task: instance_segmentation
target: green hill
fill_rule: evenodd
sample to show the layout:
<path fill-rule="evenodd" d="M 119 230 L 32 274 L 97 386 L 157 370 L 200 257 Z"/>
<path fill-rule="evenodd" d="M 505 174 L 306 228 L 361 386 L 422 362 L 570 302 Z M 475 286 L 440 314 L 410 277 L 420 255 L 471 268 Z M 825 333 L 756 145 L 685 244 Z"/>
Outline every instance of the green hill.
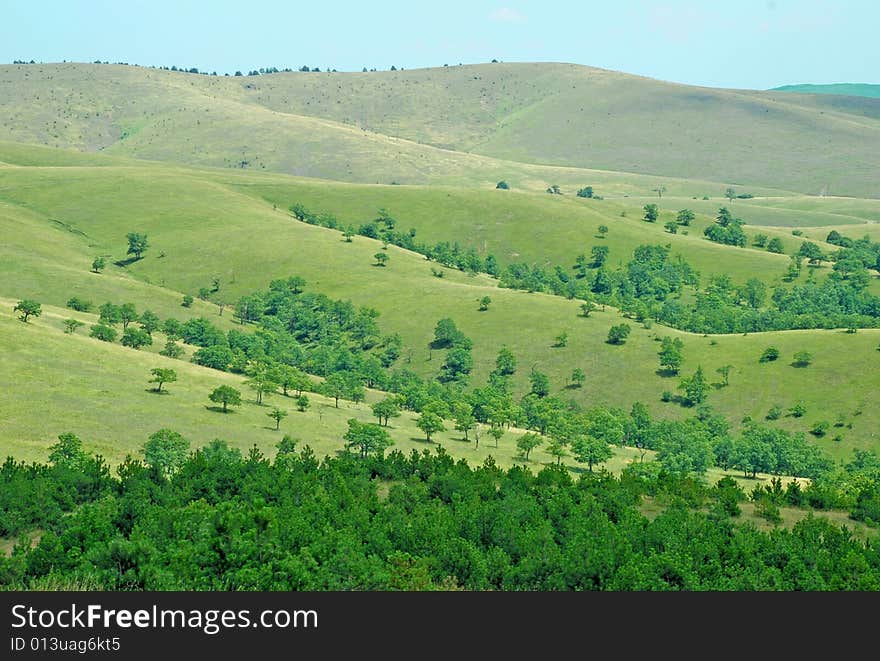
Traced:
<path fill-rule="evenodd" d="M 509 176 L 527 180 L 529 173 L 543 182 L 577 185 L 573 173 L 539 168 L 534 164 L 690 178 L 753 187 L 762 186 L 814 194 L 829 188 L 840 195 L 880 196 L 872 168 L 880 135 L 878 101 L 864 98 L 838 105 L 784 93 L 690 87 L 577 65 L 538 63 L 478 65 L 370 73 L 287 73 L 259 76 L 217 77 L 124 66 L 75 64 L 7 65 L 0 67 L 0 139 L 221 167 L 244 167 L 348 181 L 484 185 Z M 521 169 L 510 162 L 533 164 Z"/>
<path fill-rule="evenodd" d="M 802 399 L 809 413 L 803 418 L 783 418 L 775 424 L 803 432 L 822 418 L 852 426 L 840 430 L 843 442 L 820 441 L 836 456 L 847 456 L 853 447 L 875 447 L 878 409 L 866 404 L 875 385 L 878 331 L 801 331 L 711 337 L 636 324 L 625 345 L 614 348 L 605 342 L 610 326 L 626 321 L 612 308 L 581 318 L 577 300 L 499 288 L 492 278 L 448 269 L 437 279 L 423 256 L 388 245 L 389 265 L 378 270 L 373 263 L 382 242 L 359 236 L 347 244 L 339 232 L 292 220 L 284 205 L 297 199 L 352 219 L 369 219 L 379 206 L 388 206 L 430 238 L 485 241 L 506 260 L 515 246 L 537 260 L 543 255 L 566 257 L 594 243 L 597 225 L 616 221 L 605 240 L 620 256 L 642 241 L 667 241 L 710 272 L 765 274 L 772 283 L 788 259 L 753 250 L 723 247 L 692 236 L 669 235 L 637 219 L 602 212 L 603 202 L 517 192 L 333 184 L 258 173 L 199 170 L 156 164 L 95 167 L 11 167 L 0 170 L 0 229 L 11 239 L 0 245 L 0 288 L 9 317 L 15 301 L 28 296 L 61 308 L 72 294 L 94 301 L 132 302 L 165 317 L 205 316 L 224 329 L 232 326 L 229 310 L 221 318 L 218 302 L 231 303 L 281 277 L 297 274 L 307 279 L 307 289 L 377 309 L 382 332 L 399 332 L 405 344 L 400 364 L 426 377 L 437 373 L 442 354 L 427 350 L 438 318 L 451 317 L 474 342 L 473 384 L 483 383 L 502 344 L 514 351 L 520 366 L 514 380 L 518 394 L 526 392 L 528 371 L 535 364 L 550 376 L 553 391 L 586 405 L 603 404 L 628 408 L 635 400 L 644 401 L 655 415 L 678 418 L 690 411 L 659 399 L 664 390 L 676 391 L 678 379 L 658 376 L 657 339 L 666 334 L 684 339 L 684 374 L 702 366 L 714 380 L 716 368 L 733 364 L 730 386 L 713 391 L 708 401 L 737 425 L 746 415 L 760 420 L 774 404 L 787 409 Z M 73 411 L 86 411 L 88 396 L 60 409 L 44 386 L 54 377 L 7 365 L 3 373 L 33 404 L 54 412 L 47 422 L 62 426 Z M 146 232 L 151 245 L 144 258 L 124 267 L 112 264 L 125 256 L 126 232 Z M 182 293 L 194 294 L 217 277 L 220 290 L 188 310 L 180 305 Z M 46 370 L 63 357 L 65 337 L 60 334 L 35 364 Z M 771 343 L 782 351 L 780 364 L 759 365 L 757 357 Z M 809 369 L 791 368 L 790 357 L 802 349 L 816 357 Z M 565 388 L 574 367 L 583 369 L 588 378 L 583 388 Z M 90 273 L 91 260 L 101 253 L 111 265 L 101 274 Z M 26 344 L 28 335 L 7 335 L 12 347 Z M 491 309 L 481 313 L 476 300 L 490 294 Z M 565 331 L 568 345 L 554 348 L 554 338 Z M 15 414 L 17 434 L 29 422 Z M 145 356 L 120 348 L 117 357 Z M 61 361 L 65 373 L 76 373 L 76 367 Z"/>

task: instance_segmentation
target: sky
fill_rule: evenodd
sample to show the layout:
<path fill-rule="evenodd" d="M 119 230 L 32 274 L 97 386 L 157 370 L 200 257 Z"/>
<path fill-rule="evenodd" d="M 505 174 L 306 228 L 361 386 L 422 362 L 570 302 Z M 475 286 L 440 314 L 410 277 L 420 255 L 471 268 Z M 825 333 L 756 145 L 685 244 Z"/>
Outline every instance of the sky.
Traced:
<path fill-rule="evenodd" d="M 875 31 L 880 24 L 880 3 L 875 0 L 738 0 L 734 2 L 682 0 L 652 1 L 617 0 L 565 2 L 518 0 L 445 0 L 441 2 L 324 1 L 268 0 L 193 2 L 185 0 L 44 1 L 0 0 L 0 64 L 17 60 L 49 62 L 98 60 L 152 66 L 177 66 L 222 74 L 270 67 L 298 69 L 303 66 L 359 72 L 362 68 L 416 68 L 492 61 L 515 62 L 551 61 L 584 64 L 681 83 L 714 87 L 765 89 L 783 84 L 852 82 L 880 83 L 880 52 Z"/>

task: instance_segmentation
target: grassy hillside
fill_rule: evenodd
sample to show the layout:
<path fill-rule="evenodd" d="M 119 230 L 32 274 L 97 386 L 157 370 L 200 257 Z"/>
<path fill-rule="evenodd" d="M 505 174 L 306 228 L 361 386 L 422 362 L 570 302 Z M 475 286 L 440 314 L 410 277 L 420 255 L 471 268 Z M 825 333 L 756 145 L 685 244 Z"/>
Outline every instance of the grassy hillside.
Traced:
<path fill-rule="evenodd" d="M 528 171 L 547 183 L 581 185 L 561 171 L 528 168 L 522 173 L 507 161 L 692 178 L 756 187 L 766 186 L 814 194 L 828 188 L 844 195 L 880 197 L 872 167 L 880 135 L 877 100 L 856 98 L 838 107 L 793 94 L 691 87 L 565 63 L 479 65 L 373 73 L 290 73 L 248 77 L 216 77 L 123 66 L 77 64 L 7 65 L 0 67 L 0 139 L 216 166 L 245 167 L 352 181 L 417 183 L 486 184 L 511 175 L 526 180 Z"/>
<path fill-rule="evenodd" d="M 799 84 L 785 85 L 773 88 L 769 91 L 776 91 L 793 92 L 811 94 L 821 94 L 855 96 L 874 98 L 880 98 L 880 85 L 863 83 L 837 83 L 833 84 Z"/>
<path fill-rule="evenodd" d="M 629 407 L 634 400 L 644 401 L 656 416 L 683 417 L 689 410 L 659 401 L 663 390 L 676 391 L 677 379 L 658 376 L 657 338 L 669 334 L 685 339 L 683 374 L 702 366 L 711 379 L 721 365 L 732 364 L 731 386 L 714 391 L 708 401 L 737 424 L 746 415 L 761 419 L 775 403 L 786 409 L 803 399 L 809 413 L 802 419 L 785 418 L 774 424 L 806 432 L 817 420 L 843 417 L 842 442 L 818 441 L 838 456 L 847 456 L 853 447 L 874 447 L 880 409 L 870 402 L 877 385 L 880 333 L 864 329 L 855 334 L 826 331 L 700 337 L 655 326 L 649 330 L 632 322 L 633 333 L 624 346 L 612 347 L 605 342 L 609 327 L 623 321 L 615 310 L 598 311 L 586 320 L 578 315 L 578 302 L 551 296 L 499 289 L 491 278 L 447 270 L 444 278 L 433 277 L 430 264 L 421 256 L 390 246 L 388 267 L 376 268 L 373 257 L 382 244 L 362 237 L 345 244 L 339 232 L 294 221 L 280 204 L 273 209 L 268 193 L 339 204 L 338 213 L 385 206 L 424 219 L 424 233 L 452 239 L 439 228 L 467 230 L 474 217 L 499 216 L 498 227 L 474 228 L 466 237 L 489 235 L 525 244 L 531 235 L 535 254 L 567 251 L 566 241 L 594 241 L 595 227 L 606 218 L 593 210 L 605 203 L 499 191 L 474 192 L 318 184 L 247 173 L 209 173 L 153 166 L 142 168 L 8 168 L 0 174 L 0 221 L 4 235 L 0 289 L 7 315 L 18 298 L 30 297 L 60 307 L 73 293 L 100 303 L 130 301 L 168 317 L 207 316 L 220 326 L 231 324 L 229 312 L 220 318 L 218 306 L 198 301 L 191 311 L 180 306 L 182 292 L 194 293 L 218 276 L 221 288 L 213 299 L 228 302 L 264 286 L 273 278 L 301 274 L 309 289 L 377 309 L 382 332 L 400 332 L 405 344 L 400 364 L 425 376 L 437 374 L 443 354 L 427 350 L 437 319 L 450 316 L 475 343 L 473 383 L 481 383 L 493 366 L 497 350 L 506 343 L 520 362 L 514 385 L 523 393 L 533 364 L 550 376 L 553 391 L 582 403 Z M 664 235 L 690 257 L 705 249 L 705 260 L 734 273 L 759 272 L 772 257 L 772 278 L 783 268 L 785 257 L 721 247 L 694 237 Z M 146 231 L 151 245 L 143 259 L 125 267 L 112 266 L 99 276 L 88 271 L 95 254 L 106 254 L 111 262 L 125 256 L 126 232 Z M 661 231 L 633 218 L 620 218 L 606 239 L 616 251 Z M 58 341 L 38 359 L 19 358 L 42 368 L 64 356 L 64 341 L 77 339 L 56 334 Z M 800 349 L 814 353 L 815 363 L 805 370 L 790 367 L 791 356 Z M 770 343 L 779 347 L 783 358 L 776 364 L 760 365 L 756 358 Z M 544 223 L 556 229 L 548 234 L 527 232 L 546 207 L 554 211 Z M 566 388 L 573 368 L 583 368 L 588 380 L 583 388 Z M 25 367 L 7 362 L 1 370 L 12 383 Z M 29 335 L 7 335 L 10 348 L 27 345 Z M 477 299 L 490 294 L 491 309 L 480 313 Z M 563 331 L 570 337 L 566 347 L 553 347 L 556 336 Z M 33 382 L 43 391 L 52 378 L 45 373 Z M 20 415 L 11 415 L 18 426 L 31 424 Z M 10 319 L 10 331 L 25 326 Z M 71 364 L 64 373 L 77 373 Z"/>

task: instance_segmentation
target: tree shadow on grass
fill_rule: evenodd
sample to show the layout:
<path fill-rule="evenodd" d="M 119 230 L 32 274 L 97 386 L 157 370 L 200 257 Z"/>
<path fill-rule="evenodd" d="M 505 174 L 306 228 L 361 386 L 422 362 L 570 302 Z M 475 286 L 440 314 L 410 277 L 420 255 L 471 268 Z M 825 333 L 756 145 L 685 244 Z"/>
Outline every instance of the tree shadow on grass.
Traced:
<path fill-rule="evenodd" d="M 225 412 L 222 406 L 205 405 L 205 408 L 210 411 L 215 412 L 221 413 L 228 414 L 234 413 L 235 411 L 231 409 L 226 409 Z"/>
<path fill-rule="evenodd" d="M 163 395 L 168 395 L 171 393 L 167 390 L 165 390 L 159 391 L 154 388 L 147 388 L 143 391 L 150 393 L 154 395 L 158 395 L 165 396 Z"/>
<path fill-rule="evenodd" d="M 127 258 L 121 259 L 114 262 L 113 261 L 114 265 L 121 267 L 126 267 L 131 264 L 135 262 L 139 261 L 139 258 L 133 256 Z"/>
<path fill-rule="evenodd" d="M 664 368 L 660 368 L 655 370 L 655 374 L 660 377 L 668 378 L 680 375 L 678 370 L 673 370 Z"/>

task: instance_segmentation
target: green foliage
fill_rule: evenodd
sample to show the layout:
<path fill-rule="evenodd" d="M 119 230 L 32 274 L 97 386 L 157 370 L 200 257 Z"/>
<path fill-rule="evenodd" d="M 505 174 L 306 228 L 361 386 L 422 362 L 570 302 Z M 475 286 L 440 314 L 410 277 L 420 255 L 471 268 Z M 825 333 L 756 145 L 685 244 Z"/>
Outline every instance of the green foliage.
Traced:
<path fill-rule="evenodd" d="M 745 247 L 747 244 L 747 238 L 745 233 L 742 229 L 743 221 L 738 218 L 734 218 L 726 207 L 720 207 L 714 224 L 707 226 L 704 230 L 704 235 L 713 242 L 740 247 Z"/>
<path fill-rule="evenodd" d="M 389 423 L 390 418 L 401 416 L 399 401 L 396 396 L 388 396 L 370 406 L 374 416 L 379 420 L 379 424 L 387 427 Z"/>
<path fill-rule="evenodd" d="M 647 222 L 655 223 L 657 221 L 659 214 L 658 205 L 651 203 L 644 205 L 643 209 L 644 213 L 643 220 Z"/>
<path fill-rule="evenodd" d="M 691 376 L 681 379 L 678 388 L 684 392 L 684 403 L 689 406 L 694 406 L 702 403 L 707 397 L 710 389 L 710 385 L 705 377 L 701 366 L 699 366 Z"/>
<path fill-rule="evenodd" d="M 73 334 L 79 328 L 84 326 L 84 323 L 76 319 L 69 318 L 64 321 L 65 330 L 63 331 L 68 334 Z"/>
<path fill-rule="evenodd" d="M 527 461 L 529 460 L 529 456 L 531 451 L 538 447 L 543 443 L 543 439 L 538 434 L 531 432 L 527 432 L 518 438 L 516 442 L 516 446 L 522 457 Z"/>
<path fill-rule="evenodd" d="M 586 186 L 585 187 L 578 189 L 577 193 L 576 193 L 578 197 L 585 198 L 593 198 L 593 186 Z"/>
<path fill-rule="evenodd" d="M 508 190 L 509 186 L 507 182 L 502 180 L 503 181 L 499 181 L 496 185 L 496 189 Z"/>
<path fill-rule="evenodd" d="M 77 296 L 74 296 L 67 299 L 66 306 L 76 311 L 85 312 L 89 312 L 93 309 L 93 304 L 92 302 L 81 298 Z"/>
<path fill-rule="evenodd" d="M 680 225 L 685 226 L 689 226 L 695 219 L 695 213 L 690 209 L 685 208 L 678 211 L 676 218 L 676 222 Z"/>
<path fill-rule="evenodd" d="M 478 299 L 479 305 L 479 311 L 484 311 L 488 310 L 490 305 L 492 301 L 488 295 L 485 295 Z"/>
<path fill-rule="evenodd" d="M 133 255 L 136 260 L 141 259 L 143 254 L 149 246 L 146 234 L 141 232 L 129 232 L 126 236 L 128 243 L 128 248 L 126 254 Z"/>
<path fill-rule="evenodd" d="M 666 374 L 671 375 L 678 374 L 680 368 L 683 361 L 683 351 L 684 343 L 680 338 L 673 338 L 670 336 L 664 336 L 661 340 L 661 347 L 658 352 L 661 370 Z"/>
<path fill-rule="evenodd" d="M 778 359 L 780 355 L 779 348 L 772 346 L 765 349 L 762 353 L 759 359 L 760 363 L 770 362 L 774 361 Z"/>
<path fill-rule="evenodd" d="M 810 365 L 813 359 L 812 353 L 802 350 L 795 353 L 793 361 L 792 366 L 800 368 L 806 367 Z"/>
<path fill-rule="evenodd" d="M 346 448 L 358 450 L 361 459 L 370 456 L 381 456 L 387 448 L 392 446 L 393 442 L 385 429 L 375 423 L 363 423 L 351 417 L 348 421 L 348 429 L 344 436 L 346 443 Z"/>
<path fill-rule="evenodd" d="M 143 452 L 146 463 L 166 478 L 170 476 L 179 469 L 186 459 L 190 444 L 178 432 L 165 428 L 152 433 L 143 447 Z"/>
<path fill-rule="evenodd" d="M 434 433 L 445 431 L 442 418 L 438 415 L 430 411 L 424 411 L 419 417 L 416 422 L 416 426 L 425 433 L 427 442 L 431 442 L 431 438 Z"/>
<path fill-rule="evenodd" d="M 827 420 L 824 420 L 815 422 L 810 430 L 810 433 L 819 438 L 824 437 L 827 433 L 831 426 Z"/>
<path fill-rule="evenodd" d="M 297 396 L 295 401 L 298 411 L 304 412 L 308 409 L 310 405 L 310 401 L 307 395 L 306 396 L 304 393 Z"/>
<path fill-rule="evenodd" d="M 599 465 L 610 459 L 613 453 L 607 442 L 587 435 L 588 436 L 577 436 L 571 445 L 573 458 L 578 462 L 588 464 L 588 469 L 591 473 L 594 465 Z"/>
<path fill-rule="evenodd" d="M 183 297 L 181 305 L 188 308 L 191 307 L 194 301 L 193 297 L 191 295 L 185 294 Z"/>
<path fill-rule="evenodd" d="M 129 327 L 124 330 L 122 337 L 120 341 L 122 345 L 135 349 L 140 349 L 146 346 L 152 345 L 153 340 L 150 334 L 142 328 Z"/>
<path fill-rule="evenodd" d="M 13 308 L 13 312 L 18 312 L 20 320 L 26 323 L 30 317 L 39 317 L 42 313 L 41 304 L 35 300 L 29 299 L 21 299 Z"/>
<path fill-rule="evenodd" d="M 236 389 L 227 385 L 221 385 L 214 389 L 209 396 L 210 401 L 221 404 L 223 413 L 227 413 L 227 406 L 237 406 L 241 404 L 241 393 Z"/>
<path fill-rule="evenodd" d="M 58 442 L 49 448 L 48 462 L 56 466 L 61 466 L 74 470 L 81 470 L 85 467 L 88 457 L 84 450 L 81 439 L 73 433 L 66 432 L 58 435 Z"/>
<path fill-rule="evenodd" d="M 148 382 L 151 383 L 156 383 L 155 392 L 161 392 L 163 384 L 168 383 L 176 382 L 178 377 L 175 370 L 168 368 L 154 368 L 150 370 L 152 377 Z"/>
<path fill-rule="evenodd" d="M 110 326 L 102 323 L 91 325 L 90 332 L 90 337 L 107 342 L 114 342 L 118 334 L 116 330 Z"/>
<path fill-rule="evenodd" d="M 106 259 L 102 256 L 97 256 L 93 261 L 91 266 L 91 270 L 95 273 L 100 273 L 106 266 Z"/>
<path fill-rule="evenodd" d="M 609 330 L 607 339 L 607 343 L 614 345 L 620 345 L 625 343 L 625 340 L 629 335 L 631 331 L 631 327 L 625 323 L 612 326 Z"/>
<path fill-rule="evenodd" d="M 778 254 L 784 254 L 784 246 L 780 237 L 771 237 L 768 242 L 766 248 L 768 252 Z"/>
<path fill-rule="evenodd" d="M 271 411 L 267 413 L 267 416 L 274 420 L 276 424 L 275 428 L 277 431 L 280 427 L 280 422 L 288 415 L 287 411 L 275 407 Z"/>

